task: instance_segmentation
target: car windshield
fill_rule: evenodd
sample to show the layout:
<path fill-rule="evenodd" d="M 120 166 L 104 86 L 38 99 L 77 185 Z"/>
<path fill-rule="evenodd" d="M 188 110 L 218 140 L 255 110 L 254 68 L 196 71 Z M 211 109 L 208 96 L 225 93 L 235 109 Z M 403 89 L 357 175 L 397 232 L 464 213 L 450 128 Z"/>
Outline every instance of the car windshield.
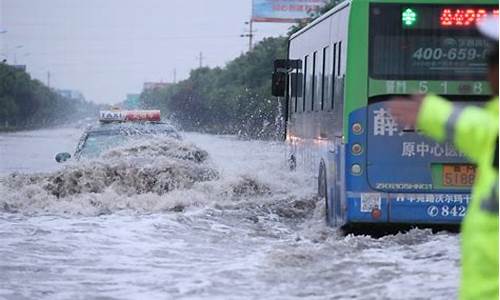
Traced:
<path fill-rule="evenodd" d="M 103 126 L 104 128 L 89 131 L 86 135 L 83 141 L 79 146 L 76 152 L 77 158 L 96 158 L 106 151 L 126 144 L 130 141 L 153 137 L 154 136 L 164 136 L 178 139 L 180 137 L 173 127 L 167 124 L 140 124 L 120 125 L 108 124 Z"/>
<path fill-rule="evenodd" d="M 129 140 L 131 136 L 109 134 L 109 131 L 108 134 L 96 133 L 90 133 L 83 144 L 79 153 L 79 157 L 84 158 L 93 158 L 97 157 L 105 151 L 118 146 L 125 144 Z"/>

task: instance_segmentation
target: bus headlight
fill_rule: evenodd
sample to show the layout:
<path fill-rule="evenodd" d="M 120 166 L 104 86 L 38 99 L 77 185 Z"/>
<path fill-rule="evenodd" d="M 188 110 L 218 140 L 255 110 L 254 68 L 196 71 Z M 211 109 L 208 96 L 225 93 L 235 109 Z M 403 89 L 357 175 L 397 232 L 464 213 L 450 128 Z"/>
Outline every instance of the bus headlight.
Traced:
<path fill-rule="evenodd" d="M 359 135 L 363 133 L 363 128 L 361 124 L 359 123 L 354 123 L 352 126 L 352 130 L 354 134 Z"/>
<path fill-rule="evenodd" d="M 353 164 L 351 167 L 351 173 L 354 175 L 361 175 L 362 171 L 362 169 L 361 165 L 357 164 Z"/>
<path fill-rule="evenodd" d="M 353 144 L 351 150 L 353 155 L 360 155 L 363 151 L 363 147 L 359 144 Z"/>

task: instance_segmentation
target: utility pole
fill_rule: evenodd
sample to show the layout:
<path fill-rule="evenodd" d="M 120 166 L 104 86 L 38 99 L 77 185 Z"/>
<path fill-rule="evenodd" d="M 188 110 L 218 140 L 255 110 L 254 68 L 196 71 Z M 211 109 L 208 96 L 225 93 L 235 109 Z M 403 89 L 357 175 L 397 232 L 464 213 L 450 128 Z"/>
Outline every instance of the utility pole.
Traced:
<path fill-rule="evenodd" d="M 50 86 L 51 74 L 49 70 L 47 73 L 47 85 L 50 89 Z"/>
<path fill-rule="evenodd" d="M 251 51 L 253 47 L 253 41 L 254 33 L 257 32 L 253 30 L 253 21 L 251 20 L 247 22 L 245 22 L 245 25 L 249 25 L 249 30 L 245 33 L 240 35 L 240 37 L 248 37 L 249 41 L 249 51 Z"/>
<path fill-rule="evenodd" d="M 176 81 L 176 68 L 174 68 L 173 73 L 173 82 L 175 85 Z"/>
<path fill-rule="evenodd" d="M 249 23 L 249 51 L 251 51 L 253 47 L 253 38 L 254 34 L 253 27 L 253 21 L 251 20 L 247 23 Z"/>
<path fill-rule="evenodd" d="M 15 47 L 14 58 L 14 64 L 17 65 L 17 51 L 25 46 L 21 45 L 19 45 Z"/>
<path fill-rule="evenodd" d="M 204 57 L 202 52 L 201 51 L 198 58 L 199 60 L 199 68 L 202 68 L 203 66 L 203 59 L 206 57 Z"/>

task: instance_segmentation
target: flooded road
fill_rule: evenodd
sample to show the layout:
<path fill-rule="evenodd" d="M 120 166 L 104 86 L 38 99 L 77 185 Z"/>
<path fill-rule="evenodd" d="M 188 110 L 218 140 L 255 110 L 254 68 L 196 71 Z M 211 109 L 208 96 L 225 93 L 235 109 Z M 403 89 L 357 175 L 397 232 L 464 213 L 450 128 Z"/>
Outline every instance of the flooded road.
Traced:
<path fill-rule="evenodd" d="M 432 234 L 429 230 L 413 230 L 405 234 L 392 235 L 377 239 L 365 236 L 341 236 L 336 230 L 325 225 L 323 204 L 315 200 L 316 183 L 312 174 L 289 172 L 284 164 L 284 147 L 279 143 L 239 140 L 233 137 L 196 134 L 185 134 L 183 145 L 165 141 L 151 142 L 144 156 L 150 160 L 139 167 L 123 155 L 132 149 L 119 149 L 101 161 L 62 166 L 52 163 L 55 152 L 73 150 L 81 130 L 59 129 L 0 135 L 0 194 L 0 298 L 17 299 L 455 299 L 457 294 L 459 271 L 459 238 L 457 234 L 443 233 Z M 145 176 L 158 170 L 172 174 L 167 178 L 159 178 L 153 186 L 169 187 L 166 193 L 149 193 L 144 191 Z M 202 161 L 193 161 L 188 154 L 206 150 L 208 157 Z M 99 183 L 107 180 L 111 185 L 103 187 Z M 167 151 L 164 144 L 179 151 Z M 30 175 L 11 174 L 16 171 Z"/>

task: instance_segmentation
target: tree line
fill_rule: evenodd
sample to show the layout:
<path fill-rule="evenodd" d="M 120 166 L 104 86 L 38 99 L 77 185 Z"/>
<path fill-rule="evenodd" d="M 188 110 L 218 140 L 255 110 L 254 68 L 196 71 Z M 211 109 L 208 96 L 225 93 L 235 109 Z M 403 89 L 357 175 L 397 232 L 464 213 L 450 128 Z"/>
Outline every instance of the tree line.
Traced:
<path fill-rule="evenodd" d="M 28 73 L 22 70 L 4 63 L 0 63 L 0 130 L 7 130 L 30 129 L 57 125 L 69 122 L 74 121 L 76 117 L 95 116 L 97 112 L 97 105 L 83 100 L 71 99 L 61 96 L 52 89 L 46 86 L 38 80 L 32 79 Z"/>
<path fill-rule="evenodd" d="M 211 68 L 205 67 L 192 70 L 188 79 L 162 89 L 142 91 L 140 104 L 143 108 L 150 109 L 156 108 L 161 109 L 163 114 L 179 123 L 183 129 L 219 133 L 237 134 L 255 137 L 269 137 L 275 135 L 279 117 L 280 103 L 270 94 L 271 82 L 271 75 L 273 71 L 273 60 L 279 58 L 284 58 L 286 54 L 286 38 L 267 38 L 254 47 L 252 51 L 242 55 L 230 62 L 223 68 Z"/>
<path fill-rule="evenodd" d="M 140 107 L 147 109 L 161 109 L 163 115 L 177 122 L 183 129 L 214 133 L 231 134 L 237 134 L 254 138 L 279 138 L 283 136 L 284 114 L 284 103 L 279 99 L 271 95 L 271 80 L 275 59 L 283 59 L 287 57 L 287 37 L 265 38 L 250 51 L 236 58 L 222 68 L 211 68 L 205 67 L 192 70 L 188 78 L 180 82 L 161 89 L 143 91 L 140 98 Z M 288 36 L 293 34 L 336 5 L 339 1 L 331 1 L 321 10 L 303 22 L 292 26 L 288 32 Z"/>

